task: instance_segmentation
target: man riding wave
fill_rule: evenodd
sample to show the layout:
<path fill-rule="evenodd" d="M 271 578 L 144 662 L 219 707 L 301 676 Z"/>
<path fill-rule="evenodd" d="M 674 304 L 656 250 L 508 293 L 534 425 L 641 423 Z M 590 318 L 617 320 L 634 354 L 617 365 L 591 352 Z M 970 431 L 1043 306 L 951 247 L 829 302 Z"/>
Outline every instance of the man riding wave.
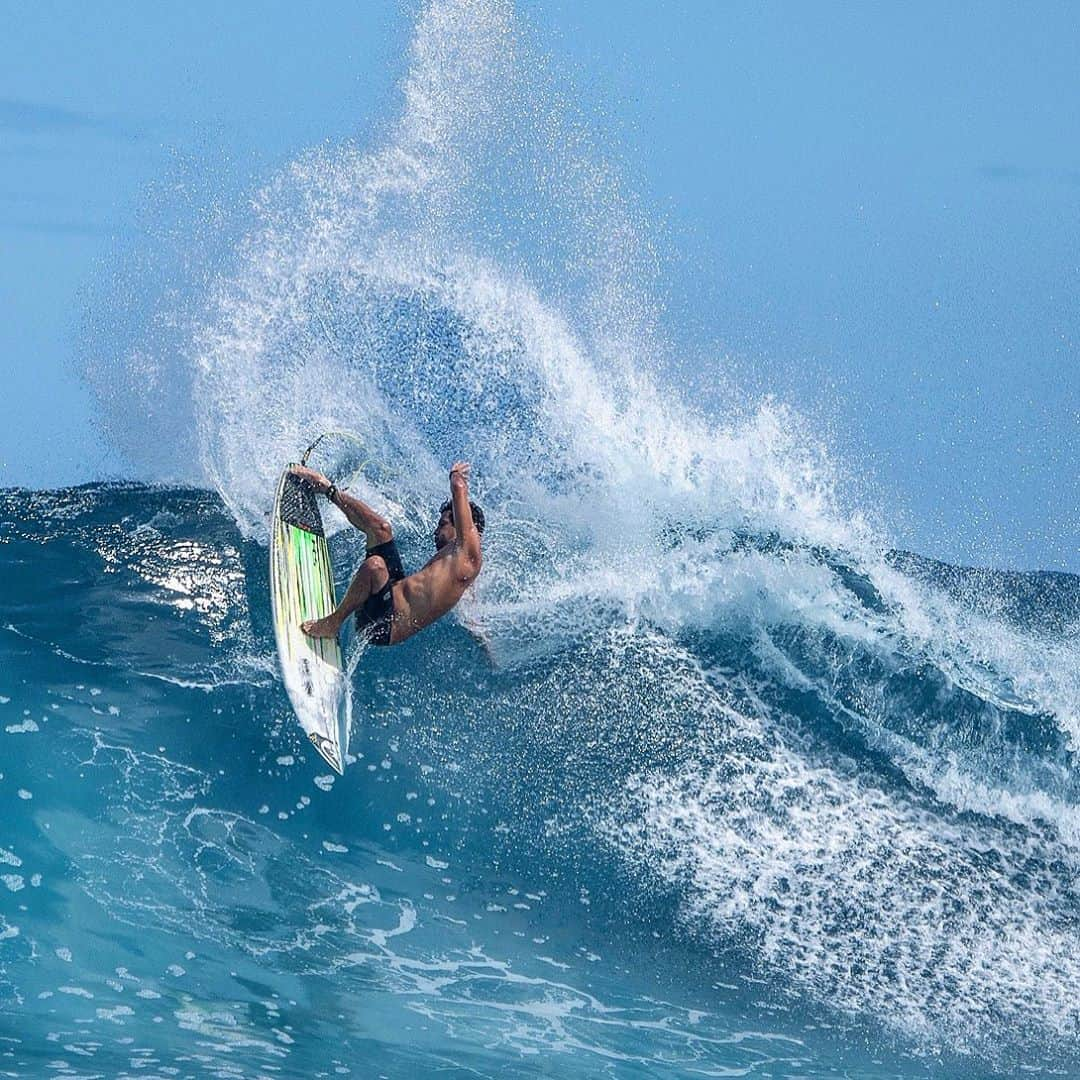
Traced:
<path fill-rule="evenodd" d="M 367 548 L 365 558 L 337 609 L 326 617 L 301 623 L 302 630 L 312 637 L 335 637 L 348 617 L 356 612 L 357 628 L 373 645 L 397 645 L 445 615 L 455 606 L 480 572 L 482 563 L 481 536 L 484 529 L 484 514 L 480 507 L 470 501 L 468 483 L 470 464 L 457 461 L 450 470 L 450 499 L 442 505 L 434 536 L 436 554 L 417 572 L 406 576 L 389 522 L 366 504 L 332 484 L 321 472 L 296 465 L 291 471 L 341 510 L 350 524 L 366 534 Z"/>

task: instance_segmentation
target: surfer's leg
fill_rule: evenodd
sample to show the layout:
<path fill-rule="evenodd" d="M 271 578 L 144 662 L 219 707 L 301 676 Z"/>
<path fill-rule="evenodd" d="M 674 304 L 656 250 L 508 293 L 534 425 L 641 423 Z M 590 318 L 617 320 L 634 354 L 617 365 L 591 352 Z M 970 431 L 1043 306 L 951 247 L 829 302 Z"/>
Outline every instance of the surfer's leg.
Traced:
<path fill-rule="evenodd" d="M 385 560 L 379 556 L 369 556 L 361 565 L 354 577 L 345 595 L 334 612 L 322 619 L 316 620 L 309 620 L 301 624 L 301 629 L 311 637 L 335 637 L 347 618 L 360 608 L 372 594 L 382 588 L 389 578 L 389 573 Z"/>

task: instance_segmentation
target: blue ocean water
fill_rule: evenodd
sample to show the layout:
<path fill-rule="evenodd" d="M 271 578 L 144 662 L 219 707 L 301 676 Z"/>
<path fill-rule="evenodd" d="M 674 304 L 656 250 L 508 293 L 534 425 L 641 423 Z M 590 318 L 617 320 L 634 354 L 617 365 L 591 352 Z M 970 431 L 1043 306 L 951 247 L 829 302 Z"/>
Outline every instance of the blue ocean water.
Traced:
<path fill-rule="evenodd" d="M 275 676 L 265 546 L 243 536 L 216 494 L 184 488 L 106 485 L 1 496 L 0 718 L 3 722 L 0 926 L 0 1071 L 13 1076 L 883 1076 L 1069 1074 L 1076 1066 L 1077 802 L 1072 733 L 1049 703 L 1053 671 L 1023 688 L 994 669 L 985 635 L 1074 661 L 1080 582 L 1071 576 L 964 571 L 897 554 L 887 564 L 971 632 L 924 639 L 874 583 L 833 553 L 743 533 L 704 560 L 699 537 L 681 542 L 736 598 L 711 597 L 714 620 L 676 625 L 621 609 L 594 584 L 559 604 L 588 625 L 562 635 L 546 622 L 520 652 L 512 637 L 491 637 L 498 668 L 459 624 L 440 625 L 405 648 L 361 656 L 355 678 L 353 764 L 336 779 L 305 741 Z M 405 532 L 407 560 L 422 558 L 427 538 Z M 498 567 L 504 527 L 493 526 L 489 559 Z M 340 533 L 334 549 L 345 564 L 355 547 Z"/>
<path fill-rule="evenodd" d="M 197 197 L 182 224 L 135 238 L 102 273 L 85 315 L 80 355 L 108 436 L 143 482 L 0 495 L 0 1074 L 20 1076 L 951 1076 L 1074 1075 L 1080 1068 L 1078 981 L 1080 578 L 957 568 L 893 549 L 878 509 L 805 415 L 726 385 L 693 396 L 664 335 L 647 222 L 519 32 L 506 3 L 445 0 L 419 10 L 397 119 L 373 145 L 329 145 L 304 152 L 238 203 Z M 278 680 L 268 604 L 266 524 L 280 467 L 326 429 L 317 463 L 391 518 L 409 566 L 426 559 L 450 460 L 468 457 L 488 520 L 482 578 L 456 614 L 398 649 L 361 652 L 350 642 L 354 759 L 337 779 L 302 737 Z M 342 584 L 361 553 L 355 534 L 330 510 L 331 550 Z"/>

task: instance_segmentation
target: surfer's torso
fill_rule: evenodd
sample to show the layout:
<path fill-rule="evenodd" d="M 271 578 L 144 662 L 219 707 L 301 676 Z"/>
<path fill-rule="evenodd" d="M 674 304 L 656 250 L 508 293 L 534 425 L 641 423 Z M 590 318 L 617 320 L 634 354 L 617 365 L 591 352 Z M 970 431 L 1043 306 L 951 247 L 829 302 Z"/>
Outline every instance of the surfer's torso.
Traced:
<path fill-rule="evenodd" d="M 389 644 L 397 644 L 434 622 L 450 611 L 460 600 L 479 572 L 482 561 L 478 551 L 474 554 L 467 552 L 460 543 L 454 542 L 443 548 L 418 571 L 395 583 L 393 587 L 394 613 Z"/>
<path fill-rule="evenodd" d="M 468 484 L 469 464 L 457 461 L 450 471 L 451 499 L 442 505 L 433 537 L 437 554 L 419 571 L 405 578 L 390 523 L 362 501 L 335 487 L 324 475 L 304 466 L 291 466 L 290 473 L 323 494 L 343 512 L 350 523 L 365 533 L 368 552 L 340 604 L 327 616 L 302 622 L 301 628 L 309 637 L 336 637 L 345 619 L 357 612 L 357 627 L 373 645 L 393 645 L 405 640 L 452 610 L 479 572 L 482 563 L 480 535 L 484 525 L 483 511 L 469 500 Z"/>

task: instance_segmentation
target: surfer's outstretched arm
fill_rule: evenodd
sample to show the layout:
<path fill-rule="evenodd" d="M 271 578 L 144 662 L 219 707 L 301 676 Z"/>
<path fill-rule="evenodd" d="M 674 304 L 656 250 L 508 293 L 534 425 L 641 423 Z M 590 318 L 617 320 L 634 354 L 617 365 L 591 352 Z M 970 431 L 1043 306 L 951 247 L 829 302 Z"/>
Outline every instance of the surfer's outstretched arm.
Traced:
<path fill-rule="evenodd" d="M 467 462 L 456 462 L 450 472 L 450 487 L 457 546 L 457 558 L 462 564 L 462 574 L 470 581 L 476 577 L 480 570 L 482 559 L 480 534 L 474 521 L 470 505 L 468 481 L 470 466 Z"/>
<path fill-rule="evenodd" d="M 331 502 L 341 510 L 351 525 L 364 533 L 367 538 L 369 548 L 385 543 L 393 538 L 393 531 L 389 521 L 359 499 L 335 487 L 323 474 L 303 466 L 294 466 L 292 472 L 312 486 L 317 493 L 328 496 Z"/>

